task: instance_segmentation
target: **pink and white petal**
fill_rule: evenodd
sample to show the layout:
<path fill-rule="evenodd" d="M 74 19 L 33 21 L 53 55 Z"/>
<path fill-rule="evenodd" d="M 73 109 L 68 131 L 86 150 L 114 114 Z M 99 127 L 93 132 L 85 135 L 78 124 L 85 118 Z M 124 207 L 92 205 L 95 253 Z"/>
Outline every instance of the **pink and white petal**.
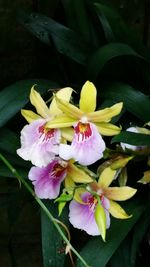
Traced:
<path fill-rule="evenodd" d="M 100 235 L 96 222 L 95 223 L 94 213 L 91 211 L 90 210 L 88 205 L 83 205 L 73 200 L 74 201 L 71 201 L 69 208 L 70 212 L 69 213 L 69 220 L 70 222 L 75 228 L 86 231 L 89 235 L 95 236 Z"/>
<path fill-rule="evenodd" d="M 57 172 L 57 168 L 59 164 L 59 161 L 57 160 L 53 160 L 52 162 L 45 167 L 40 168 L 38 167 L 32 167 L 29 173 L 29 178 L 32 182 L 34 186 L 35 192 L 38 197 L 43 199 L 54 199 L 59 195 L 61 182 L 65 179 L 66 174 L 66 170 L 62 168 L 62 171 Z"/>
<path fill-rule="evenodd" d="M 92 196 L 90 193 L 86 192 L 81 195 L 81 199 L 87 204 L 83 204 L 76 201 L 75 200 L 71 201 L 69 208 L 70 212 L 69 213 L 69 219 L 71 223 L 75 228 L 80 229 L 86 231 L 89 235 L 96 236 L 100 235 L 100 233 L 97 225 L 95 221 L 94 212 L 95 208 L 95 204 L 89 205 L 88 202 L 88 198 Z M 106 217 L 106 221 L 107 227 L 105 228 L 109 228 L 110 224 L 110 218 L 109 213 L 105 208 Z"/>
<path fill-rule="evenodd" d="M 60 144 L 59 147 L 59 157 L 65 160 L 68 160 L 74 157 L 73 156 L 71 145 L 64 144 Z"/>
<path fill-rule="evenodd" d="M 30 124 L 25 126 L 24 127 L 21 132 L 21 148 L 17 150 L 17 154 L 25 160 L 29 160 L 35 165 L 39 167 L 46 166 L 49 162 L 53 160 L 58 153 L 58 146 L 60 141 L 61 135 L 60 131 L 56 129 L 57 130 L 50 130 L 46 132 L 45 134 L 44 131 L 44 126 L 47 120 L 41 119 L 38 120 L 34 121 Z M 52 134 L 50 134 L 50 131 L 51 131 Z"/>
<path fill-rule="evenodd" d="M 75 134 L 71 145 L 72 153 L 73 158 L 83 165 L 90 165 L 94 163 L 103 157 L 103 153 L 106 147 L 104 142 L 95 125 L 91 123 L 89 123 L 89 126 L 91 131 L 91 135 L 87 136 L 89 137 L 82 138 L 82 134 Z"/>

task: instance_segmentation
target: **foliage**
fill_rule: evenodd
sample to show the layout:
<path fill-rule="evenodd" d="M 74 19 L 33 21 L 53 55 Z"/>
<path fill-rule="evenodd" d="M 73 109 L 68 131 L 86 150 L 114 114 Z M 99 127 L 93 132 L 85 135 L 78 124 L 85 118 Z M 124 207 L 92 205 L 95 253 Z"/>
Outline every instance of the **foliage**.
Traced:
<path fill-rule="evenodd" d="M 149 135 L 144 132 L 138 133 L 131 133 L 125 130 L 131 126 L 137 126 L 148 131 L 150 116 L 150 103 L 148 92 L 150 85 L 150 56 L 148 50 L 141 41 L 141 36 L 136 34 L 134 30 L 126 24 L 118 13 L 110 4 L 100 0 L 61 0 L 52 5 L 53 14 L 52 18 L 42 14 L 22 11 L 18 14 L 18 21 L 31 33 L 37 38 L 35 42 L 42 42 L 44 47 L 49 46 L 52 63 L 49 73 L 56 73 L 55 79 L 50 75 L 47 80 L 37 79 L 20 81 L 0 91 L 0 124 L 1 128 L 0 137 L 0 150 L 5 157 L 16 169 L 21 176 L 26 179 L 31 165 L 18 157 L 16 151 L 19 147 L 19 134 L 24 123 L 18 110 L 30 106 L 28 96 L 32 85 L 37 84 L 36 89 L 46 98 L 51 98 L 54 91 L 65 86 L 71 86 L 78 92 L 86 80 L 93 82 L 97 89 L 97 105 L 98 109 L 109 107 L 118 102 L 123 101 L 123 111 L 111 121 L 121 126 L 123 131 L 111 139 L 107 136 L 105 140 L 108 148 L 104 155 L 106 161 L 110 161 L 120 154 L 134 157 L 126 166 L 127 176 L 127 184 L 138 189 L 136 196 L 126 203 L 125 207 L 129 214 L 133 214 L 132 218 L 125 221 L 114 219 L 105 242 L 99 237 L 90 237 L 77 230 L 71 230 L 72 238 L 72 243 L 86 262 L 92 267 L 117 266 L 125 266 L 132 267 L 137 266 L 140 253 L 143 257 L 140 245 L 143 239 L 148 245 L 148 228 L 150 220 L 149 203 L 149 186 L 137 183 L 144 176 L 144 172 L 148 171 L 149 161 L 148 162 L 150 141 Z M 41 216 L 43 257 L 44 267 L 70 266 L 70 261 L 65 254 L 65 245 L 62 241 L 62 236 L 58 235 L 57 231 L 53 225 L 53 221 L 49 221 L 42 209 Z M 135 151 L 128 149 L 122 151 L 119 146 L 120 142 L 138 146 L 145 146 L 143 150 Z M 16 177 L 16 173 L 9 171 L 5 164 L 1 162 L 0 173 L 1 177 Z M 49 200 L 46 204 L 56 219 L 57 216 L 57 203 L 53 204 Z M 68 204 L 59 219 L 67 225 Z M 78 257 L 75 265 L 79 267 L 85 265 Z M 125 265 L 122 265 L 122 256 L 125 252 Z M 99 166 L 95 165 L 91 170 L 95 169 Z M 139 260 L 138 267 L 142 266 Z M 40 67 L 46 70 L 46 66 Z M 77 94 L 74 101 L 77 102 Z"/>

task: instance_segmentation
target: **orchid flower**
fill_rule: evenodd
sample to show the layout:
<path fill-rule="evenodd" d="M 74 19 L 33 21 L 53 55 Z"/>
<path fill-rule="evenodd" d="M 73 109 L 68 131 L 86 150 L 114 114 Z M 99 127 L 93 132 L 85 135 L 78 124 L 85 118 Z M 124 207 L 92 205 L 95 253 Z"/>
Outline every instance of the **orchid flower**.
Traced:
<path fill-rule="evenodd" d="M 66 180 L 66 186 L 69 182 L 70 184 L 70 179 L 74 184 L 74 182 L 79 183 L 88 183 L 93 181 L 89 175 L 87 174 L 82 170 L 77 167 L 70 161 L 65 161 L 59 158 L 56 158 L 45 167 L 35 167 L 35 166 L 31 168 L 29 174 L 29 178 L 32 182 L 34 186 L 36 195 L 40 198 L 49 199 L 54 199 L 59 195 L 60 189 L 61 184 L 64 179 Z"/>
<path fill-rule="evenodd" d="M 79 162 L 80 164 L 85 165 L 89 165 L 93 163 L 102 158 L 105 147 L 105 143 L 102 138 L 100 134 L 110 136 L 118 134 L 120 132 L 120 128 L 108 122 L 112 119 L 112 118 L 120 113 L 123 104 L 121 103 L 116 104 L 109 108 L 106 108 L 102 110 L 95 111 L 96 107 L 96 97 L 97 93 L 94 84 L 88 81 L 83 85 L 81 92 L 79 104 L 79 108 L 71 104 L 63 99 L 60 99 L 59 96 L 55 95 L 56 102 L 58 107 L 65 115 L 61 115 L 48 122 L 47 125 L 48 128 L 61 128 L 73 126 L 74 128 L 74 136 L 71 145 L 61 144 L 59 148 L 59 156 L 66 160 L 72 158 Z"/>
<path fill-rule="evenodd" d="M 38 92 L 32 86 L 31 90 L 30 97 L 31 104 L 36 108 L 37 114 L 29 110 L 22 110 L 21 113 L 29 123 L 29 124 L 24 127 L 21 132 L 21 148 L 17 150 L 17 154 L 25 160 L 30 160 L 34 166 L 35 165 L 39 167 L 46 166 L 49 162 L 53 160 L 58 153 L 59 152 L 58 148 L 62 137 L 66 138 L 68 140 L 72 140 L 72 129 L 61 129 L 61 131 L 58 129 L 46 129 L 46 123 L 51 120 L 56 116 L 62 114 L 62 111 L 57 107 L 55 98 L 51 103 L 49 109 L 46 104 Z M 56 95 L 58 95 L 61 100 L 62 97 L 66 101 L 70 100 L 72 89 L 68 87 L 66 87 L 57 92 Z"/>
<path fill-rule="evenodd" d="M 130 127 L 126 129 L 126 131 L 136 133 L 146 134 L 150 135 L 150 130 L 147 129 L 142 127 Z M 121 142 L 120 144 L 123 149 L 123 150 L 128 149 L 132 150 L 133 151 L 141 150 L 141 149 L 145 147 L 143 146 L 138 146 L 132 145 L 125 143 Z"/>
<path fill-rule="evenodd" d="M 127 186 L 119 187 L 108 187 L 114 179 L 116 174 L 116 170 L 112 170 L 109 166 L 101 172 L 98 182 L 91 183 L 87 188 L 88 191 L 86 191 L 80 195 L 83 202 L 74 200 L 71 201 L 69 209 L 70 209 L 69 215 L 69 219 L 72 225 L 76 228 L 86 231 L 90 235 L 100 235 L 100 233 L 105 241 L 105 234 L 106 230 L 110 225 L 110 213 L 114 217 L 120 219 L 126 219 L 132 216 L 131 215 L 127 215 L 123 208 L 115 201 L 123 201 L 128 199 L 132 197 L 136 193 L 136 189 Z"/>

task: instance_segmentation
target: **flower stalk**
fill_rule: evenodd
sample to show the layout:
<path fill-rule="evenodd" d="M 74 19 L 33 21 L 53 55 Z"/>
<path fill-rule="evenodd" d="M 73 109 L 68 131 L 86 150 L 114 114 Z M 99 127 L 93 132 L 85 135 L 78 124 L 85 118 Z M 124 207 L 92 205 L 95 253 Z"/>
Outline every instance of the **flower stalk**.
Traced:
<path fill-rule="evenodd" d="M 72 251 L 82 263 L 84 267 L 90 267 L 86 262 L 76 250 L 71 244 L 70 242 L 61 229 L 61 227 L 60 227 L 57 219 L 53 217 L 53 215 L 51 213 L 43 203 L 35 194 L 32 188 L 31 187 L 17 171 L 5 157 L 0 153 L 0 158 L 2 161 L 15 176 L 18 180 L 20 182 L 24 185 L 30 194 L 31 194 L 42 209 L 53 224 L 66 244 Z"/>

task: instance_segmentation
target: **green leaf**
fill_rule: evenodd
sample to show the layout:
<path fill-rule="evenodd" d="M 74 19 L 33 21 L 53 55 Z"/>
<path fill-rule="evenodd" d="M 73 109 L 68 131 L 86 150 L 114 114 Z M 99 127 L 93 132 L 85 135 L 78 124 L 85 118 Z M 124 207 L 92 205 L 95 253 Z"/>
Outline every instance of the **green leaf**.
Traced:
<path fill-rule="evenodd" d="M 144 237 L 145 234 L 149 227 L 150 223 L 150 207 L 149 203 L 148 203 L 146 211 L 144 213 L 141 218 L 135 226 L 134 229 L 132 241 L 131 245 L 130 256 L 131 266 L 133 267 L 133 264 L 135 264 L 137 252 L 139 248 L 139 246 L 141 242 Z"/>
<path fill-rule="evenodd" d="M 106 39 L 110 42 L 113 41 L 117 41 L 126 43 L 133 46 L 134 48 L 138 48 L 140 50 L 144 50 L 140 34 L 134 29 L 133 30 L 130 24 L 130 26 L 126 24 L 118 12 L 111 6 L 110 7 L 108 3 L 106 6 L 105 1 L 99 1 L 104 3 L 96 3 L 94 4 L 95 8 L 96 11 L 102 24 Z"/>
<path fill-rule="evenodd" d="M 61 194 L 60 197 L 59 197 L 54 201 L 57 202 L 64 202 L 69 201 L 74 197 L 71 195 L 65 194 Z"/>
<path fill-rule="evenodd" d="M 33 34 L 43 42 L 49 45 L 51 44 L 51 43 L 55 45 L 56 49 L 61 53 L 69 57 L 75 61 L 83 65 L 85 65 L 87 56 L 88 56 L 89 52 L 89 48 L 87 44 L 82 37 L 81 37 L 76 33 L 72 30 L 57 22 L 52 19 L 40 14 L 36 13 L 26 14 L 28 13 L 21 13 L 19 19 L 20 21 L 24 26 L 26 28 Z"/>
<path fill-rule="evenodd" d="M 51 221 L 48 218 L 42 210 L 41 212 L 41 217 L 42 237 L 42 243 L 43 259 L 44 267 L 63 267 L 65 258 L 65 246 L 62 241 L 62 239 Z M 44 201 L 44 203 L 48 209 L 50 209 L 51 212 L 55 218 L 57 218 L 58 210 L 57 211 L 57 206 L 51 201 Z M 65 223 L 66 221 L 67 216 L 67 212 L 65 209 L 62 215 L 59 219 L 60 220 Z"/>
<path fill-rule="evenodd" d="M 16 154 L 16 150 L 20 147 L 19 136 L 12 131 L 6 128 L 2 128 L 0 131 L 0 149 L 2 149 L 4 151 L 8 152 L 12 154 Z"/>
<path fill-rule="evenodd" d="M 107 63 L 119 57 L 130 56 L 128 57 L 133 57 L 137 59 L 141 59 L 146 61 L 147 60 L 133 50 L 129 45 L 121 43 L 110 43 L 101 47 L 90 57 L 88 67 L 87 65 L 88 72 L 94 80 L 95 80 L 100 72 L 104 67 Z"/>
<path fill-rule="evenodd" d="M 50 81 L 34 79 L 32 80 L 23 80 L 15 83 L 3 89 L 0 93 L 0 119 L 1 117 L 0 123 L 0 127 L 2 126 L 18 112 L 29 100 L 29 95 L 31 87 L 35 84 L 37 84 L 37 89 L 40 93 L 44 93 L 45 92 L 50 88 L 59 86 L 54 83 Z"/>
<path fill-rule="evenodd" d="M 132 267 L 134 266 L 130 265 L 130 255 L 132 238 L 131 235 L 128 235 L 114 254 L 111 260 L 111 267 L 117 267 L 115 266 L 124 267 Z"/>
<path fill-rule="evenodd" d="M 128 84 L 120 83 L 110 83 L 105 86 L 104 86 L 102 91 L 101 93 L 103 97 L 107 99 L 108 98 L 112 99 L 116 102 L 123 101 L 124 106 L 127 110 L 145 123 L 149 121 L 150 115 L 150 101 L 149 97 L 141 92 L 136 90 L 129 85 Z"/>
<path fill-rule="evenodd" d="M 16 178 L 16 176 L 11 172 L 10 171 L 1 161 L 0 164 L 0 175 L 1 177 L 12 178 Z M 24 168 L 18 167 L 17 166 L 17 170 L 23 178 L 27 178 L 29 170 Z"/>
<path fill-rule="evenodd" d="M 80 253 L 83 258 L 93 267 L 98 267 L 96 266 L 105 267 L 107 263 L 121 243 L 135 224 L 144 211 L 145 209 L 145 205 L 137 206 L 137 203 L 134 204 L 134 207 L 132 201 L 131 203 L 128 203 L 128 208 L 130 205 L 130 212 L 128 212 L 133 214 L 133 215 L 130 219 L 126 220 L 113 220 L 111 224 L 110 228 L 107 232 L 106 240 L 105 244 L 100 238 L 101 237 L 95 237 L 90 240 L 84 247 L 81 251 Z M 77 265 L 77 267 L 81 267 L 82 266 L 80 262 L 78 260 Z"/>
<path fill-rule="evenodd" d="M 150 135 L 145 134 L 135 133 L 127 131 L 124 131 L 122 132 L 116 136 L 112 138 L 111 143 L 117 142 L 121 142 L 137 146 L 150 146 Z"/>

